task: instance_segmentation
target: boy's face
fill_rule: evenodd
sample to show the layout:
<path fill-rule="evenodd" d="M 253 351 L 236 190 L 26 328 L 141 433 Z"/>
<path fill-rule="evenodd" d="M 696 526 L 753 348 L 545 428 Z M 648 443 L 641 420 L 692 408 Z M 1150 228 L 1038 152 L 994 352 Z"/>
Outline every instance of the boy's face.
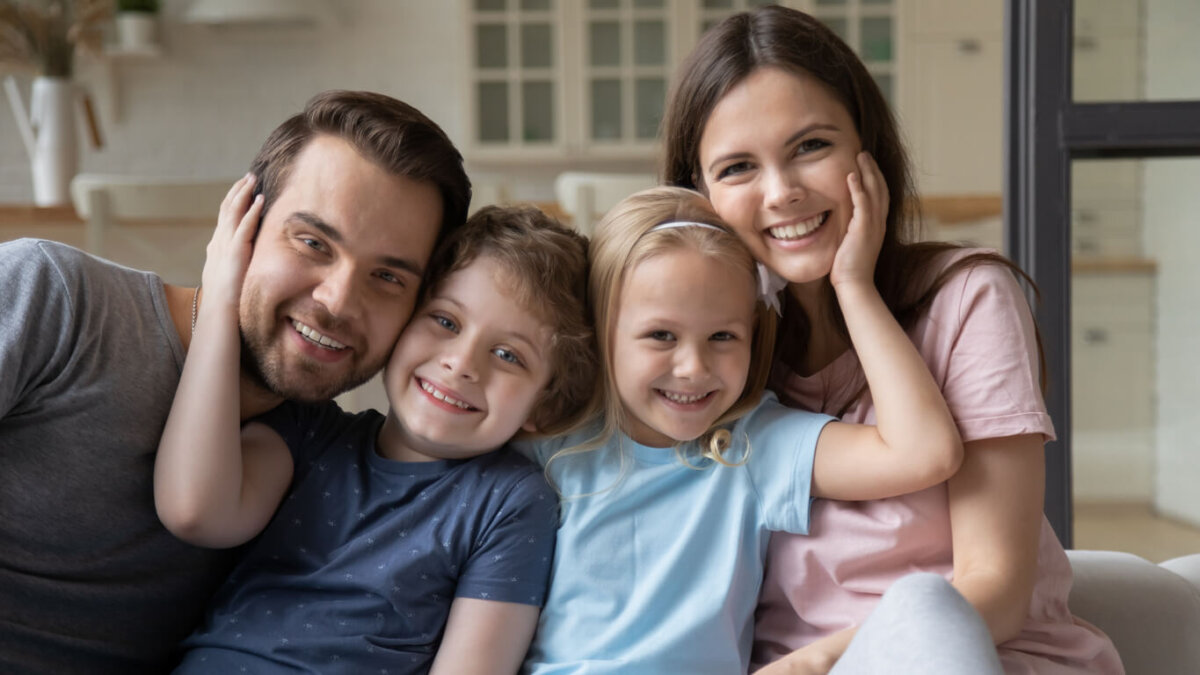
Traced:
<path fill-rule="evenodd" d="M 499 448 L 521 429 L 533 430 L 527 422 L 534 406 L 550 380 L 552 327 L 515 299 L 509 288 L 508 273 L 486 254 L 446 278 L 436 293 L 419 309 L 399 339 L 384 376 L 391 409 L 380 437 L 380 452 L 391 460 L 414 461 L 472 457 Z"/>
<path fill-rule="evenodd" d="M 317 136 L 295 158 L 285 185 L 264 218 L 246 275 L 241 301 L 240 318 L 248 374 L 269 392 L 279 397 L 309 401 L 323 401 L 370 378 L 382 367 L 417 301 L 421 277 L 433 248 L 442 217 L 442 200 L 434 184 L 391 174 L 360 155 L 348 142 L 329 136 Z"/>

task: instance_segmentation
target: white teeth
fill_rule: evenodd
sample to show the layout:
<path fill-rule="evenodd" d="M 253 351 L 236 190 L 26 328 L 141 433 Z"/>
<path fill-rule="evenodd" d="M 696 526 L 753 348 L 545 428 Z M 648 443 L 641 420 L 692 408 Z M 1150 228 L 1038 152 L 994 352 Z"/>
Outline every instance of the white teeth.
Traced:
<path fill-rule="evenodd" d="M 336 350 L 345 349 L 346 345 L 323 335 L 307 325 L 293 319 L 293 325 L 297 331 L 309 340 L 322 346 L 327 348 Z"/>
<path fill-rule="evenodd" d="M 791 240 L 800 238 L 810 233 L 816 229 L 824 222 L 828 215 L 828 211 L 817 216 L 796 224 L 789 225 L 770 228 L 768 231 L 773 238 L 783 240 Z"/>
<path fill-rule="evenodd" d="M 467 410 L 472 409 L 470 405 L 446 395 L 427 382 L 421 380 L 420 385 L 423 390 L 430 394 L 436 399 L 450 404 L 462 409 Z"/>
<path fill-rule="evenodd" d="M 694 403 L 704 398 L 709 394 L 705 393 L 692 396 L 661 390 L 660 391 L 665 397 L 674 402 L 682 404 L 689 404 Z"/>

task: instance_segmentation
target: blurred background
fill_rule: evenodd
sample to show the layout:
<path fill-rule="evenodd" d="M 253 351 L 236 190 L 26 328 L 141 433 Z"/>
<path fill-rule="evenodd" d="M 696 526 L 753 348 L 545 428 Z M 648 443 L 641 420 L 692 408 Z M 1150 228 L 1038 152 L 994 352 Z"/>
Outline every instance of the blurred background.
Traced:
<path fill-rule="evenodd" d="M 531 200 L 585 230 L 614 199 L 655 181 L 658 127 L 672 71 L 706 28 L 730 13 L 765 3 L 747 0 L 125 0 L 0 0 L 0 28 L 20 11 L 60 7 L 58 20 L 80 24 L 55 63 L 51 47 L 32 53 L 0 47 L 0 73 L 8 102 L 0 108 L 0 241 L 32 235 L 65 241 L 134 267 L 156 270 L 172 283 L 197 284 L 213 215 L 226 186 L 243 173 L 266 135 L 317 91 L 332 88 L 376 90 L 410 102 L 437 121 L 463 151 L 477 192 L 474 205 Z M 1071 170 L 1071 406 L 1075 548 L 1123 549 L 1158 561 L 1200 549 L 1200 427 L 1192 411 L 1200 404 L 1200 313 L 1195 295 L 1200 288 L 1200 159 L 1076 159 Z M 818 15 L 858 51 L 897 110 L 917 165 L 928 237 L 1004 247 L 1004 2 L 1000 0 L 794 0 L 783 3 Z M 1077 0 L 1060 3 L 1073 11 L 1074 102 L 1200 100 L 1200 3 L 1195 0 Z M 376 384 L 342 397 L 348 407 L 386 406 Z"/>

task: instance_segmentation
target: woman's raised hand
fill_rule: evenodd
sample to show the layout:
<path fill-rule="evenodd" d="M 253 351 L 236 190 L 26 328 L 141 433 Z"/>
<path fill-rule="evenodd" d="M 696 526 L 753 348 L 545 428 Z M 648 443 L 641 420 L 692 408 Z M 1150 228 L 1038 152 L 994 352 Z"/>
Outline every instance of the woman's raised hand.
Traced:
<path fill-rule="evenodd" d="M 261 194 L 252 197 L 257 178 L 252 174 L 248 174 L 234 183 L 221 204 L 217 225 L 207 248 L 207 255 L 202 274 L 205 304 L 209 307 L 232 307 L 236 315 L 245 274 L 248 267 L 255 235 L 262 210 L 263 198 Z"/>
<path fill-rule="evenodd" d="M 889 206 L 889 194 L 886 182 L 873 157 L 868 152 L 859 152 L 856 159 L 859 170 L 848 174 L 847 181 L 854 210 L 845 235 L 836 253 L 830 275 L 830 281 L 836 288 L 839 284 L 862 282 L 873 285 L 875 266 L 883 239 Z"/>

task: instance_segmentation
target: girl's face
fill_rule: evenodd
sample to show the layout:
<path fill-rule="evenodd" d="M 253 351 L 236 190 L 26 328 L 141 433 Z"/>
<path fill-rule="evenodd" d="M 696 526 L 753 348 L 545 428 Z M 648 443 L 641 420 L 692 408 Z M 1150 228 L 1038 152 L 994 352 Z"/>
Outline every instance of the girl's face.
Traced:
<path fill-rule="evenodd" d="M 691 441 L 708 431 L 714 422 L 739 399 L 748 377 L 756 297 L 751 273 L 686 247 L 647 258 L 628 272 L 620 296 L 612 338 L 612 366 L 618 395 L 629 427 L 623 430 L 638 443 L 654 447 L 668 447 L 679 441 Z"/>
<path fill-rule="evenodd" d="M 807 283 L 827 277 L 853 212 L 846 176 L 856 169 L 856 156 L 862 144 L 848 111 L 827 86 L 805 71 L 798 74 L 774 67 L 762 67 L 732 88 L 715 106 L 703 130 L 699 151 L 699 176 L 716 212 L 736 231 L 757 258 L 791 283 Z"/>

